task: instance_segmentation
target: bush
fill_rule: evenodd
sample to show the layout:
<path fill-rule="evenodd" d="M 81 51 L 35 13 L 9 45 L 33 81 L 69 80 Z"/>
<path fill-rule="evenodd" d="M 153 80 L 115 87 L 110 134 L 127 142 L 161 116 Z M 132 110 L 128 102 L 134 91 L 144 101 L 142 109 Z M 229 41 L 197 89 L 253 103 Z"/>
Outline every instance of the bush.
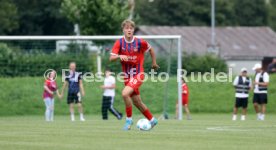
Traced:
<path fill-rule="evenodd" d="M 183 68 L 187 70 L 189 72 L 187 73 L 196 72 L 203 72 L 201 73 L 210 72 L 211 67 L 212 68 L 214 68 L 214 72 L 216 73 L 221 72 L 227 72 L 227 66 L 224 60 L 221 59 L 215 56 L 211 55 L 198 56 L 193 54 L 194 55 L 190 55 L 184 56 L 183 61 L 182 59 Z"/>

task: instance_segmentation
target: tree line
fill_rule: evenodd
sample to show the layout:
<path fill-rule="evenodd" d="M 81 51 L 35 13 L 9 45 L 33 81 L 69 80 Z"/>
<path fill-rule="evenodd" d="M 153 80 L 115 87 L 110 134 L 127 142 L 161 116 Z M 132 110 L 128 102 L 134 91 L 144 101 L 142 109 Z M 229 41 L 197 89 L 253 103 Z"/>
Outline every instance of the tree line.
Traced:
<path fill-rule="evenodd" d="M 74 34 L 74 24 L 79 24 L 80 28 L 81 34 L 86 35 L 98 35 L 96 34 L 108 35 L 121 34 L 120 25 L 121 21 L 127 18 L 129 14 L 129 6 L 127 0 L 46 0 L 42 1 L 38 0 L 0 0 L 0 35 L 70 35 Z M 136 0 L 133 19 L 140 25 L 157 25 L 180 26 L 210 26 L 211 13 L 211 0 Z M 216 0 L 216 22 L 217 26 L 269 26 L 276 30 L 276 0 Z"/>

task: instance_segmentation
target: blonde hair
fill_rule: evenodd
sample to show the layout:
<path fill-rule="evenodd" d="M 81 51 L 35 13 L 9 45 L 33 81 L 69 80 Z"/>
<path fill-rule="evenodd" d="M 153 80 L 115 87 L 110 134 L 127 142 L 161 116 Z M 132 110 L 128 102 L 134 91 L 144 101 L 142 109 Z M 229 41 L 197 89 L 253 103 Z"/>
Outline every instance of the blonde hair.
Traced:
<path fill-rule="evenodd" d="M 130 24 L 134 29 L 135 27 L 135 22 L 134 22 L 131 20 L 127 19 L 123 21 L 121 25 L 122 30 L 124 28 L 126 24 Z"/>

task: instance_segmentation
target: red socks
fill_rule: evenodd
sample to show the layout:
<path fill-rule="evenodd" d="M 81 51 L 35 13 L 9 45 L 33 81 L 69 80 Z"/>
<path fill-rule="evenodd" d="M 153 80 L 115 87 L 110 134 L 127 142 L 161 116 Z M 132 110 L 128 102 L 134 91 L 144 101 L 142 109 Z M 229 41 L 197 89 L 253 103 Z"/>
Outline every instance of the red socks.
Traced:
<path fill-rule="evenodd" d="M 153 116 L 149 110 L 150 109 L 146 109 L 143 113 L 144 116 L 149 120 L 150 120 L 154 117 Z"/>
<path fill-rule="evenodd" d="M 128 118 L 132 117 L 132 106 L 128 106 L 130 107 L 126 107 L 126 115 Z"/>
<path fill-rule="evenodd" d="M 142 112 L 145 117 L 149 120 L 152 120 L 153 116 L 149 110 L 150 109 L 147 109 L 143 112 Z M 126 117 L 131 118 L 132 116 L 132 106 L 128 106 L 130 107 L 126 107 Z"/>

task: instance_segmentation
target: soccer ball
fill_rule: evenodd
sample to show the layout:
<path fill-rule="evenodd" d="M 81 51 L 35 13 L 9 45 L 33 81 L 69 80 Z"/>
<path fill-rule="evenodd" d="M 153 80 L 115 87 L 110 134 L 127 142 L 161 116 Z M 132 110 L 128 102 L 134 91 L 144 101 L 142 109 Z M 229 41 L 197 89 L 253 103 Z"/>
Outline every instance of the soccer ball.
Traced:
<path fill-rule="evenodd" d="M 147 131 L 151 129 L 151 123 L 146 119 L 140 119 L 139 121 L 138 119 L 137 125 L 136 125 L 138 129 L 143 131 Z"/>

